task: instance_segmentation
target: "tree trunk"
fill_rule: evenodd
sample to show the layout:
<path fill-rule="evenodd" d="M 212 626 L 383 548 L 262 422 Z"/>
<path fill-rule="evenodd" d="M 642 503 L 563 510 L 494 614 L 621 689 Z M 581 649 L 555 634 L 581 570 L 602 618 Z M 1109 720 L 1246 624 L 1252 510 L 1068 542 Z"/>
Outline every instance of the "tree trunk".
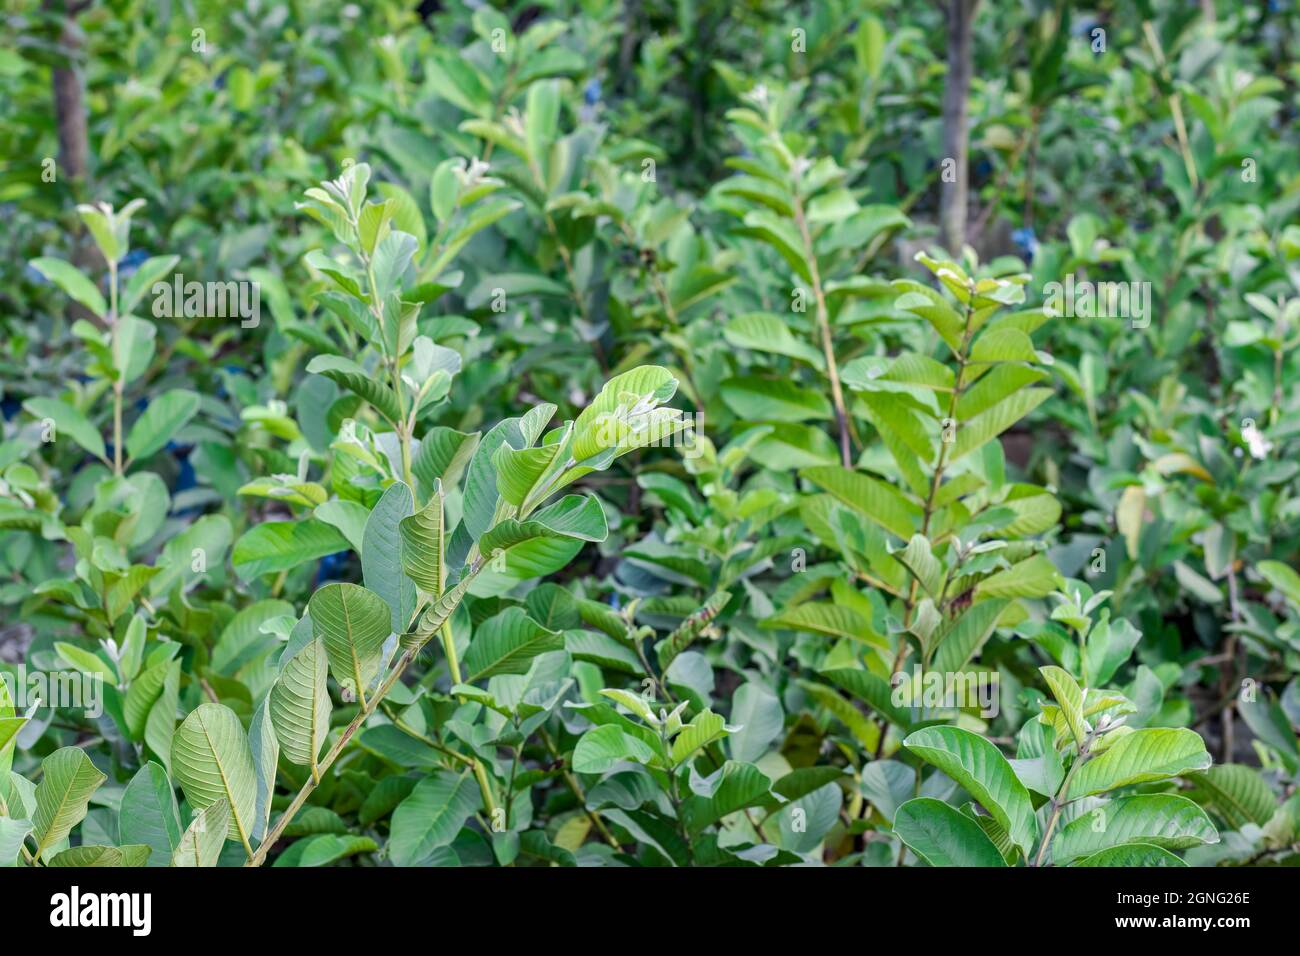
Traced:
<path fill-rule="evenodd" d="M 979 0 L 948 0 L 947 74 L 943 107 L 943 157 L 940 202 L 940 226 L 944 245 L 953 256 L 959 256 L 965 241 L 968 198 L 968 116 L 967 103 L 972 71 L 971 58 L 972 25 Z"/>
<path fill-rule="evenodd" d="M 66 60 L 63 64 L 53 68 L 52 81 L 59 147 L 58 175 L 76 181 L 84 181 L 88 171 L 89 157 L 87 122 L 84 98 L 84 84 L 79 59 L 82 52 L 82 38 L 75 21 L 75 15 L 80 6 L 63 6 L 64 17 L 59 43 Z M 46 6 L 49 10 L 56 5 L 47 0 Z"/>

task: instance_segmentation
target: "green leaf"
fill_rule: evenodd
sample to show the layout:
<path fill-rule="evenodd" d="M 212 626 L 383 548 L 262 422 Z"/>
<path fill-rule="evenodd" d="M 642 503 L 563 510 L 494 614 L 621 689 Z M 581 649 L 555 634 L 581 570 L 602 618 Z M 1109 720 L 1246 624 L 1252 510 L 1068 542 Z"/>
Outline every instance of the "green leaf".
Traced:
<path fill-rule="evenodd" d="M 396 866 L 416 866 L 437 849 L 451 844 L 469 817 L 480 805 L 479 793 L 474 780 L 467 771 L 459 776 L 443 771 L 419 781 L 411 794 L 400 803 L 392 815 L 388 852 L 389 857 Z"/>
<path fill-rule="evenodd" d="M 640 366 L 616 376 L 605 383 L 598 395 L 575 419 L 573 455 L 580 462 L 606 451 L 614 450 L 616 456 L 632 450 L 634 446 L 616 447 L 612 440 L 621 437 L 617 430 L 606 427 L 607 419 L 622 410 L 625 414 L 636 408 L 651 409 L 668 401 L 676 393 L 677 381 L 668 369 L 658 366 Z"/>
<path fill-rule="evenodd" d="M 1010 764 L 993 743 L 970 731 L 954 727 L 938 726 L 915 731 L 904 740 L 904 746 L 945 773 L 970 793 L 1009 834 L 1013 842 L 1027 854 L 1037 836 L 1037 826 L 1029 794 L 1014 773 Z"/>
<path fill-rule="evenodd" d="M 912 722 L 911 711 L 894 703 L 893 689 L 887 679 L 863 668 L 845 667 L 834 667 L 821 671 L 822 675 L 838 687 L 866 704 L 891 723 L 903 729 L 909 728 Z"/>
<path fill-rule="evenodd" d="M 172 867 L 216 867 L 232 823 L 229 802 L 222 796 L 198 812 L 181 838 L 170 858 Z"/>
<path fill-rule="evenodd" d="M 1195 773 L 1189 777 L 1195 788 L 1190 795 L 1221 818 L 1230 828 L 1239 830 L 1252 823 L 1261 827 L 1268 823 L 1276 807 L 1276 800 L 1266 780 L 1255 768 L 1237 764 L 1222 764 L 1213 766 L 1203 773 Z"/>
<path fill-rule="evenodd" d="M 757 376 L 742 376 L 725 380 L 719 387 L 721 396 L 728 408 L 740 418 L 755 421 L 801 422 L 807 420 L 825 420 L 832 417 L 831 403 L 822 393 L 801 387 L 786 379 L 770 379 Z"/>
<path fill-rule="evenodd" d="M 1052 561 L 1043 554 L 1037 554 L 984 579 L 976 586 L 975 593 L 978 598 L 1039 598 L 1051 593 L 1062 585 L 1062 578 Z"/>
<path fill-rule="evenodd" d="M 648 763 L 654 759 L 655 753 L 649 745 L 631 734 L 625 733 L 618 724 L 606 724 L 587 730 L 579 740 L 574 750 L 572 766 L 575 772 L 591 774 L 604 773 L 620 762 L 629 761 Z"/>
<path fill-rule="evenodd" d="M 1133 843 L 1108 848 L 1084 859 L 1075 865 L 1085 867 L 1116 867 L 1137 868 L 1160 867 L 1184 867 L 1188 865 L 1169 851 L 1150 844 Z"/>
<path fill-rule="evenodd" d="M 203 703 L 186 717 L 173 737 L 171 758 L 172 771 L 190 803 L 198 811 L 222 799 L 226 800 L 231 809 L 229 837 L 240 841 L 249 849 L 256 810 L 256 774 L 247 736 L 238 718 L 230 708 L 217 703 Z"/>
<path fill-rule="evenodd" d="M 954 463 L 1004 432 L 1053 394 L 1053 390 L 1049 388 L 1028 388 L 1017 392 L 967 421 L 959 422 L 957 437 L 948 458 L 949 464 Z"/>
<path fill-rule="evenodd" d="M 895 301 L 895 308 L 913 313 L 927 320 L 955 355 L 960 351 L 965 324 L 962 318 L 943 297 L 940 293 L 914 280 L 894 280 L 893 286 L 904 293 Z"/>
<path fill-rule="evenodd" d="M 811 267 L 805 258 L 802 240 L 794 225 L 766 208 L 746 213 L 743 220 L 744 227 L 737 230 L 738 234 L 760 240 L 773 248 L 807 285 L 812 286 Z"/>
<path fill-rule="evenodd" d="M 335 527 L 320 520 L 310 518 L 299 521 L 265 521 L 252 527 L 239 538 L 233 549 L 231 560 L 241 580 L 248 581 L 265 574 L 287 570 L 336 552 L 349 550 L 349 541 Z"/>
<path fill-rule="evenodd" d="M 93 282 L 71 264 L 61 259 L 50 257 L 41 257 L 31 260 L 31 266 L 69 295 L 75 301 L 79 303 L 98 316 L 107 316 L 108 308 L 103 296 Z"/>
<path fill-rule="evenodd" d="M 727 760 L 723 765 L 718 776 L 709 778 L 715 782 L 711 795 L 694 794 L 682 802 L 681 816 L 691 834 L 697 834 L 730 814 L 761 804 L 771 794 L 771 780 L 757 767 L 750 763 Z"/>
<path fill-rule="evenodd" d="M 0 868 L 15 866 L 17 862 L 17 858 L 27 836 L 32 831 L 32 824 L 30 820 L 24 819 L 18 819 L 6 816 L 0 818 Z"/>
<path fill-rule="evenodd" d="M 652 723 L 657 720 L 650 702 L 645 697 L 631 691 L 619 689 L 602 689 L 599 694 L 619 703 L 648 723 Z"/>
<path fill-rule="evenodd" d="M 822 488 L 851 509 L 901 538 L 909 541 L 921 519 L 921 509 L 894 487 L 860 472 L 850 470 L 838 465 L 806 467 L 799 472 L 800 477 Z"/>
<path fill-rule="evenodd" d="M 1083 708 L 1084 700 L 1083 692 L 1073 677 L 1067 672 L 1057 666 L 1044 666 L 1039 669 L 1060 709 L 1077 747 L 1082 748 L 1087 732 L 1084 726 Z"/>
<path fill-rule="evenodd" d="M 33 836 L 36 842 L 35 857 L 41 858 L 67 837 L 73 827 L 85 818 L 91 796 L 108 778 L 97 769 L 83 750 L 76 747 L 63 747 L 42 760 L 43 776 L 35 791 L 36 810 L 33 819 Z"/>
<path fill-rule="evenodd" d="M 564 638 L 561 632 L 547 629 L 533 621 L 521 608 L 511 607 L 479 625 L 463 661 L 467 682 L 482 680 L 497 674 L 523 674 L 527 672 L 533 658 L 539 654 L 564 649 Z"/>
<path fill-rule="evenodd" d="M 383 645 L 392 632 L 389 607 L 379 595 L 359 585 L 344 583 L 326 585 L 313 595 L 308 605 L 315 636 L 323 642 L 332 674 L 341 687 L 347 688 L 364 707 L 366 692 L 379 672 L 382 662 Z"/>
<path fill-rule="evenodd" d="M 981 335 L 974 343 L 969 358 L 969 364 L 986 364 L 1006 362 L 1036 362 L 1037 356 L 1029 336 L 1019 329 L 1009 328 L 993 328 Z"/>
<path fill-rule="evenodd" d="M 784 727 L 785 714 L 780 701 L 764 684 L 750 681 L 738 688 L 732 699 L 732 707 L 729 720 L 740 728 L 729 738 L 729 748 L 734 761 L 755 761 L 762 757 L 780 736 Z"/>
<path fill-rule="evenodd" d="M 274 796 L 276 776 L 280 753 L 280 745 L 272 722 L 269 690 L 254 707 L 248 730 L 249 743 L 256 779 L 255 816 L 253 826 L 253 837 L 260 842 L 265 838 Z"/>
<path fill-rule="evenodd" d="M 749 313 L 731 319 L 723 329 L 724 338 L 731 346 L 796 358 L 818 369 L 823 368 L 825 363 L 821 352 L 812 345 L 797 338 L 782 319 L 770 313 Z"/>
<path fill-rule="evenodd" d="M 1008 602 L 1004 599 L 994 598 L 975 603 L 954 620 L 947 620 L 934 639 L 935 651 L 932 667 L 938 672 L 951 673 L 961 671 L 977 653 L 994 630 L 998 619 Z"/>
<path fill-rule="evenodd" d="M 326 523 L 341 533 L 350 547 L 359 555 L 361 554 L 365 523 L 369 517 L 369 510 L 359 502 L 333 498 L 317 506 L 313 512 L 314 518 Z"/>
<path fill-rule="evenodd" d="M 434 491 L 427 506 L 420 511 L 404 518 L 398 523 L 402 543 L 401 552 L 402 570 L 415 584 L 420 592 L 436 598 L 441 595 L 445 582 L 444 499 L 440 480 L 434 479 Z"/>
<path fill-rule="evenodd" d="M 55 642 L 54 647 L 62 659 L 74 669 L 92 676 L 99 676 L 111 685 L 116 684 L 118 679 L 111 666 L 95 653 L 65 642 Z"/>
<path fill-rule="evenodd" d="M 875 631 L 870 620 L 853 608 L 817 601 L 810 601 L 790 607 L 773 616 L 762 621 L 760 626 L 765 629 L 787 629 L 836 637 L 843 637 L 887 649 L 887 644 L 884 638 Z"/>
<path fill-rule="evenodd" d="M 368 837 L 324 833 L 296 841 L 275 859 L 274 867 L 318 867 L 327 866 L 342 859 L 362 853 L 370 853 L 379 849 L 378 844 Z"/>
<path fill-rule="evenodd" d="M 162 689 L 158 697 L 149 708 L 144 729 L 144 739 L 149 749 L 162 761 L 165 768 L 170 772 L 171 747 L 175 731 L 181 669 L 181 660 L 172 660 L 163 678 Z"/>
<path fill-rule="evenodd" d="M 895 559 L 901 562 L 913 575 L 927 594 L 934 598 L 938 599 L 945 577 L 945 570 L 940 561 L 933 556 L 929 540 L 921 534 L 914 534 L 905 548 L 894 554 Z"/>
<path fill-rule="evenodd" d="M 412 462 L 412 471 L 417 480 L 422 498 L 431 498 L 439 481 L 445 488 L 455 488 L 479 445 L 480 434 L 460 432 L 450 428 L 438 426 L 430 429 L 420 441 Z"/>
<path fill-rule="evenodd" d="M 536 163 L 541 164 L 547 156 L 550 143 L 559 135 L 560 80 L 543 80 L 528 86 L 524 116 L 525 143 L 528 154 Z"/>
<path fill-rule="evenodd" d="M 123 793 L 119 817 L 119 842 L 123 844 L 142 844 L 151 848 L 148 865 L 156 867 L 166 866 L 182 837 L 179 810 L 171 782 L 164 768 L 156 762 L 148 761 L 133 777 Z M 225 827 L 223 823 L 222 834 L 223 843 Z"/>
<path fill-rule="evenodd" d="M 1170 794 L 1143 794 L 1119 798 L 1082 814 L 1060 829 L 1053 841 L 1051 850 L 1052 862 L 1057 865 L 1065 865 L 1080 857 L 1089 856 L 1109 847 L 1138 843 L 1149 844 L 1169 850 L 1219 842 L 1219 834 L 1203 810 L 1186 797 Z"/>
<path fill-rule="evenodd" d="M 570 495 L 534 514 L 532 519 L 524 522 L 508 519 L 497 524 L 480 539 L 478 546 L 487 564 L 470 585 L 470 592 L 476 596 L 491 596 L 504 593 L 521 581 L 549 574 L 567 565 L 581 549 L 584 541 L 603 541 L 608 532 L 604 510 L 593 496 Z"/>
<path fill-rule="evenodd" d="M 291 763 L 308 767 L 315 771 L 318 756 L 327 734 L 332 706 L 327 687 L 328 661 L 323 642 L 314 638 L 284 664 L 270 692 L 270 712 L 272 725 L 282 753 Z"/>
<path fill-rule="evenodd" d="M 119 301 L 119 312 L 123 315 L 129 314 L 147 293 L 152 290 L 154 285 L 172 272 L 179 261 L 179 255 L 163 255 L 149 258 L 139 265 L 128 281 Z M 164 861 L 152 865 L 166 865 Z"/>
<path fill-rule="evenodd" d="M 55 428 L 55 441 L 59 433 L 66 434 L 85 450 L 101 459 L 106 460 L 106 446 L 98 430 L 79 410 L 64 402 L 52 398 L 32 397 L 23 401 L 23 409 L 37 419 L 48 419 L 53 421 Z"/>
<path fill-rule="evenodd" d="M 519 507 L 533 492 L 538 482 L 551 468 L 562 447 L 561 441 L 539 447 L 516 450 L 503 443 L 493 456 L 492 462 L 496 470 L 496 481 L 499 495 L 512 505 Z"/>
<path fill-rule="evenodd" d="M 99 868 L 115 868 L 137 866 L 144 866 L 151 855 L 150 847 L 131 845 L 119 847 L 96 845 L 82 845 L 63 850 L 45 864 L 50 867 Z"/>
<path fill-rule="evenodd" d="M 361 556 L 364 583 L 367 589 L 380 596 L 387 603 L 390 613 L 390 629 L 392 633 L 404 633 L 416 607 L 416 584 L 404 574 L 403 538 L 399 530 L 400 522 L 414 513 L 414 497 L 409 487 L 400 481 L 389 486 L 374 507 L 365 525 Z"/>
<path fill-rule="evenodd" d="M 308 365 L 306 371 L 310 374 L 322 375 L 349 390 L 369 403 L 391 423 L 400 422 L 402 418 L 399 400 L 393 390 L 352 360 L 338 355 L 317 355 Z"/>
<path fill-rule="evenodd" d="M 149 581 L 150 596 L 169 594 L 178 582 L 188 589 L 214 571 L 223 563 L 225 554 L 230 545 L 233 535 L 230 519 L 221 513 L 202 516 L 188 527 L 168 539 L 155 563 L 161 571 Z M 199 570 L 195 570 L 196 551 L 200 552 L 203 560 Z"/>
<path fill-rule="evenodd" d="M 697 715 L 673 740 L 670 752 L 671 763 L 676 767 L 694 756 L 697 751 L 727 736 L 737 728 L 727 725 L 721 716 L 706 710 Z"/>
<path fill-rule="evenodd" d="M 899 807 L 894 817 L 894 832 L 914 852 L 932 866 L 1006 867 L 1006 863 L 997 848 L 977 822 L 946 803 L 930 798 L 917 798 L 906 802 Z"/>
<path fill-rule="evenodd" d="M 187 390 L 175 389 L 154 398 L 132 426 L 126 439 L 126 448 L 131 458 L 137 461 L 149 457 L 164 447 L 174 436 L 197 413 L 202 399 L 195 393 Z"/>
<path fill-rule="evenodd" d="M 830 687 L 810 681 L 800 680 L 798 684 L 816 703 L 826 708 L 838 720 L 847 727 L 863 750 L 870 752 L 874 751 L 880 740 L 881 729 L 857 707 Z"/>
<path fill-rule="evenodd" d="M 1021 365 L 1004 365 L 992 369 L 966 390 L 960 397 L 956 410 L 957 422 L 968 421 L 1024 388 L 1047 377 L 1047 373 L 1039 368 Z"/>
<path fill-rule="evenodd" d="M 1283 594 L 1292 605 L 1300 609 L 1300 575 L 1294 570 L 1281 562 L 1273 560 L 1265 560 L 1257 563 L 1256 568 L 1271 586 Z"/>
<path fill-rule="evenodd" d="M 1190 729 L 1148 728 L 1128 733 L 1100 754 L 1083 765 L 1073 777 L 1067 797 L 1071 800 L 1112 790 L 1122 786 L 1159 780 L 1209 768 L 1211 759 L 1200 736 Z"/>
<path fill-rule="evenodd" d="M 113 367 L 120 373 L 123 384 L 129 384 L 143 374 L 152 361 L 155 351 L 156 327 L 148 321 L 124 314 L 119 320 L 117 333 L 118 347 Z"/>

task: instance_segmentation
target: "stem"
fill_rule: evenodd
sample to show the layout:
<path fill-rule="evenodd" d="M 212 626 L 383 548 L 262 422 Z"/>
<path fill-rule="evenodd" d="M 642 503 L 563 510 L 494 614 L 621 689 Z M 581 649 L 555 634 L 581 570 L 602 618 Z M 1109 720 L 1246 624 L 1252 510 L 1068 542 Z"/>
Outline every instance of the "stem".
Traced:
<path fill-rule="evenodd" d="M 118 277 L 116 261 L 110 261 L 109 265 L 110 281 L 109 285 L 110 297 L 110 306 L 108 318 L 111 332 L 111 346 L 116 374 L 113 384 L 114 402 L 113 413 L 114 417 L 113 462 L 115 477 L 123 475 L 122 435 L 124 375 L 122 371 L 122 359 L 120 353 L 119 326 L 117 313 L 118 299 Z"/>
<path fill-rule="evenodd" d="M 406 649 L 393 669 L 368 700 L 358 691 L 362 706 L 337 741 L 318 764 L 320 778 L 331 767 L 360 726 L 371 716 L 418 653 L 419 646 Z M 319 783 L 319 777 L 309 777 L 291 803 L 281 815 L 246 865 L 261 866 L 270 849 L 283 834 L 284 830 Z M 496 807 L 480 761 L 475 759 L 475 775 L 483 792 L 485 805 L 491 813 Z M 424 609 L 422 604 L 416 611 L 408 630 Z M 444 637 L 451 633 L 444 621 Z M 479 569 L 475 567 L 468 574 L 477 574 Z M 452 674 L 459 675 L 458 664 Z"/>
<path fill-rule="evenodd" d="M 846 468 L 852 467 L 852 455 L 850 439 L 851 423 L 847 413 L 833 347 L 833 342 L 826 303 L 817 261 L 801 198 L 795 189 L 794 194 L 794 216 L 800 233 L 809 270 L 815 300 L 816 316 L 823 353 L 831 385 L 832 395 L 839 434 L 842 465 Z"/>
<path fill-rule="evenodd" d="M 385 714 L 398 729 L 444 755 L 461 763 L 466 767 L 473 766 L 473 758 L 468 757 L 446 746 L 435 739 L 420 732 L 391 711 L 385 703 L 383 709 Z"/>
<path fill-rule="evenodd" d="M 1179 148 L 1190 183 L 1194 191 L 1199 193 L 1199 179 L 1193 157 L 1190 150 L 1180 97 L 1177 93 L 1170 93 L 1167 98 L 1174 123 Z M 1168 81 L 1165 56 L 1158 37 L 1150 21 L 1142 21 L 1143 32 L 1158 67 Z"/>
<path fill-rule="evenodd" d="M 392 671 L 368 702 L 362 707 L 318 765 L 322 774 L 333 764 L 352 737 L 374 710 L 414 658 L 416 649 L 408 649 L 403 654 Z M 256 853 L 252 854 L 246 866 L 260 866 L 265 860 L 267 853 L 282 835 L 288 824 L 301 808 L 317 785 L 315 778 L 309 778 L 263 840 Z"/>
<path fill-rule="evenodd" d="M 949 0 L 947 23 L 947 64 L 942 111 L 943 123 L 943 158 L 954 163 L 952 182 L 941 182 L 939 219 L 943 243 L 954 258 L 960 258 L 966 235 L 968 188 L 968 97 L 972 72 L 972 27 L 978 0 Z"/>
<path fill-rule="evenodd" d="M 1095 729 L 1087 735 L 1079 749 L 1079 755 L 1072 764 L 1056 794 L 1052 797 L 1050 814 L 1038 852 L 1030 865 L 1036 867 L 1041 866 L 1043 858 L 1050 843 L 1051 837 L 1058 822 L 1062 810 L 1071 801 L 1065 796 L 1075 774 L 1093 755 L 1089 749 L 1096 738 L 1097 734 Z"/>
<path fill-rule="evenodd" d="M 512 759 L 504 801 L 504 809 L 505 827 L 508 832 L 511 828 L 511 812 L 515 787 L 515 782 L 522 746 L 522 742 L 512 749 Z M 516 718 L 515 723 L 516 731 L 518 722 Z"/>
<path fill-rule="evenodd" d="M 449 672 L 453 687 L 463 682 L 449 617 L 440 627 L 440 635 L 448 663 Z M 472 767 L 490 820 L 495 819 L 496 805 L 494 795 L 482 761 L 472 757 Z M 464 697 L 457 697 L 464 703 Z"/>
<path fill-rule="evenodd" d="M 410 445 L 413 435 L 415 414 L 418 410 L 418 398 L 414 404 L 409 425 L 406 418 L 404 391 L 400 373 L 400 354 L 388 355 L 382 332 L 384 327 L 383 304 L 379 298 L 372 257 L 361 246 L 358 217 L 354 214 L 351 223 L 358 236 L 357 251 L 365 267 L 369 289 L 369 307 L 378 327 L 381 331 L 380 342 L 381 350 L 388 361 L 391 382 L 398 409 L 398 420 L 391 423 L 399 440 L 402 479 L 414 491 L 411 467 L 411 454 Z"/>
<path fill-rule="evenodd" d="M 964 374 L 968 360 L 968 351 L 973 332 L 971 324 L 974 293 L 972 289 L 971 300 L 966 303 L 962 341 L 956 352 L 956 373 L 953 390 L 950 394 L 946 419 L 955 423 L 958 404 L 965 389 Z M 950 443 L 941 439 L 939 452 L 929 492 L 923 508 L 922 535 L 928 535 L 945 467 Z M 904 628 L 909 628 L 916 604 L 918 581 L 913 575 L 905 605 Z M 891 677 L 900 671 L 910 651 L 910 645 L 902 639 L 891 672 Z"/>
<path fill-rule="evenodd" d="M 463 683 L 456 649 L 450 625 L 450 618 L 440 627 L 440 633 L 445 653 L 447 658 L 450 675 L 453 686 Z"/>
<path fill-rule="evenodd" d="M 680 835 L 686 848 L 690 865 L 695 866 L 695 858 L 692 843 L 681 812 L 682 802 L 679 795 L 678 784 L 674 767 L 668 767 L 667 772 L 669 784 L 669 795 Z M 670 751 L 670 743 L 665 729 L 661 727 L 659 732 L 665 751 Z"/>

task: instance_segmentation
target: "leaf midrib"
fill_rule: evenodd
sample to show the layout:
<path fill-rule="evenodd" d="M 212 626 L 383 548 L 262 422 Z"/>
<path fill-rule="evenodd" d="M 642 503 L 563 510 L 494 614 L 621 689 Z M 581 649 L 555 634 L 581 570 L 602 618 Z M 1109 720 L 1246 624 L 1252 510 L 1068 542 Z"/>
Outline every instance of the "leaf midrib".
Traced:
<path fill-rule="evenodd" d="M 223 763 L 208 731 L 204 717 L 200 714 L 197 721 L 208 745 L 222 782 L 231 811 L 231 818 L 235 825 L 242 843 L 248 844 L 248 837 L 236 807 L 236 802 Z"/>

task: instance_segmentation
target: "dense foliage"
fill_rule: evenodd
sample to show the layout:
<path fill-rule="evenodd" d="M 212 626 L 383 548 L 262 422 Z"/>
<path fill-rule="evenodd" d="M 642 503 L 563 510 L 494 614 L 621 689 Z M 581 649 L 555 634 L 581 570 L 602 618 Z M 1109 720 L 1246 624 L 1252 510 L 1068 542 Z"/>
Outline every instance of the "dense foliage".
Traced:
<path fill-rule="evenodd" d="M 0 320 L 4 332 L 0 501 L 0 866 L 854 865 L 1082 866 L 1288 864 L 1300 862 L 1300 150 L 1297 4 L 992 2 L 687 2 L 400 3 L 8 0 L 0 59 Z"/>

